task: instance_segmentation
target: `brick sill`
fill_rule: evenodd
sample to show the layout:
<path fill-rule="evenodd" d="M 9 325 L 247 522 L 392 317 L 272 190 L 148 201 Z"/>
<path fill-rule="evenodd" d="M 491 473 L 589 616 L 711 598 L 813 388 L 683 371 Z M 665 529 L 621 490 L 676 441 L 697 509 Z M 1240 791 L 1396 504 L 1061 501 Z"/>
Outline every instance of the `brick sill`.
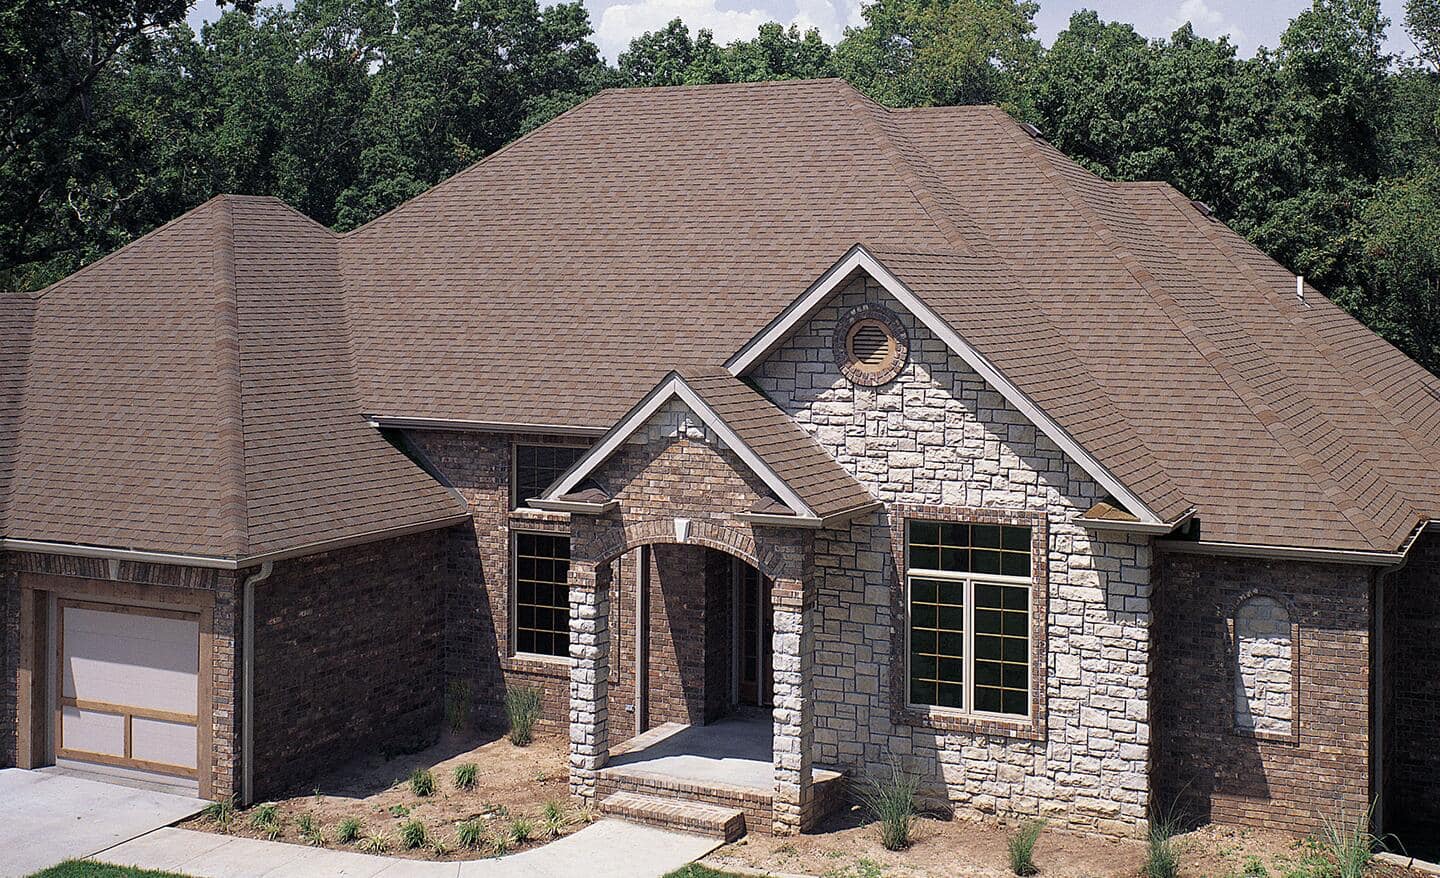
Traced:
<path fill-rule="evenodd" d="M 502 670 L 516 673 L 520 673 L 561 678 L 568 678 L 570 674 L 570 658 L 549 658 L 513 655 L 500 658 L 500 662 Z"/>
<path fill-rule="evenodd" d="M 1011 721 L 938 711 L 930 711 L 907 707 L 894 711 L 894 719 L 897 723 L 932 731 L 969 733 L 999 736 L 1023 740 L 1043 741 L 1046 736 L 1044 727 L 1035 719 Z"/>

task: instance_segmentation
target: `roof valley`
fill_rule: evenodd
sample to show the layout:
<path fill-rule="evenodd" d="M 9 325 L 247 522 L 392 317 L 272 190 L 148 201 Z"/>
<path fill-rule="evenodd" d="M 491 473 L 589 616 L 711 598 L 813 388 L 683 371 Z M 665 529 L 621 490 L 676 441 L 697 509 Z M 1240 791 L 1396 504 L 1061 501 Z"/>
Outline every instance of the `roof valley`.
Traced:
<path fill-rule="evenodd" d="M 218 387 L 217 436 L 221 449 L 217 457 L 219 496 L 218 511 L 228 550 L 236 557 L 244 555 L 248 546 L 247 479 L 239 323 L 234 250 L 234 220 L 230 198 L 219 195 L 212 204 L 215 244 L 213 256 L 216 293 L 214 312 L 216 333 L 214 341 Z"/>

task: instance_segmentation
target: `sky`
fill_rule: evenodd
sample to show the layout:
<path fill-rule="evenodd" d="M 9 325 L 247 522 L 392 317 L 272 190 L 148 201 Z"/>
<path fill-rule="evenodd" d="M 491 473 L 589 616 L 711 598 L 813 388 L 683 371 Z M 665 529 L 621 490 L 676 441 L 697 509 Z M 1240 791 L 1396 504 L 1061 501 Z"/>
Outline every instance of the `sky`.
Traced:
<path fill-rule="evenodd" d="M 846 26 L 860 24 L 861 0 L 585 0 L 602 54 L 612 63 L 633 37 L 662 27 L 678 16 L 694 29 L 709 27 L 721 43 L 753 36 L 761 23 L 776 21 L 817 28 L 829 43 L 837 42 Z M 1095 9 L 1105 20 L 1128 21 L 1147 37 L 1167 36 L 1188 20 L 1199 34 L 1214 37 L 1227 33 L 1243 54 L 1250 55 L 1261 46 L 1274 47 L 1291 17 L 1310 5 L 1310 0 L 1086 0 L 1078 3 L 1059 0 L 1040 0 L 1040 10 L 1035 19 L 1039 38 L 1048 45 L 1066 25 L 1072 12 L 1085 8 Z M 1382 4 L 1390 20 L 1389 51 L 1411 54 L 1414 48 L 1402 27 L 1404 0 L 1383 0 Z M 197 31 L 201 23 L 218 16 L 214 0 L 198 0 L 188 18 Z"/>

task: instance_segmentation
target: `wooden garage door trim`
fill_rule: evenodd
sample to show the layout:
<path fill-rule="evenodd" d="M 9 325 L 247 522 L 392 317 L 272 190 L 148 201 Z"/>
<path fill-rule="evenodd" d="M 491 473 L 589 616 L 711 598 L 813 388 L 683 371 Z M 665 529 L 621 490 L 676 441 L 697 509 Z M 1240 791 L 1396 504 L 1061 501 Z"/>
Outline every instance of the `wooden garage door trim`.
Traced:
<path fill-rule="evenodd" d="M 210 608 L 203 605 L 192 610 L 176 610 L 109 603 L 101 601 L 57 598 L 56 607 L 54 670 L 54 751 L 57 758 L 66 758 L 196 779 L 201 797 L 208 797 L 210 792 L 209 770 L 211 743 L 211 663 Z M 89 609 L 93 611 L 195 621 L 198 629 L 197 644 L 198 656 L 196 688 L 197 714 L 189 714 L 156 710 L 64 696 L 64 648 L 65 612 L 67 608 Z M 122 716 L 124 724 L 124 751 L 131 753 L 133 719 L 138 718 L 193 724 L 196 729 L 196 768 L 62 747 L 64 707 L 86 708 Z"/>

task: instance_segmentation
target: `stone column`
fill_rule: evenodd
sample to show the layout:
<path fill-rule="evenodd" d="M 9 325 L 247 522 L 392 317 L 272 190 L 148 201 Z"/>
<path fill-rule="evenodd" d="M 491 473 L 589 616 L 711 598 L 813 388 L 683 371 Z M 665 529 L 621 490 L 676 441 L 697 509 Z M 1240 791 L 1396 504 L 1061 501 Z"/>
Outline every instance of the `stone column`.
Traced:
<path fill-rule="evenodd" d="M 814 736 L 813 650 L 814 638 L 814 590 L 808 570 L 802 579 L 775 579 L 772 595 L 774 626 L 773 651 L 774 676 L 773 745 L 774 772 L 773 833 L 777 835 L 794 835 L 806 829 L 812 798 L 812 768 Z"/>
<path fill-rule="evenodd" d="M 570 644 L 571 666 L 570 693 L 570 788 L 573 796 L 593 803 L 598 773 L 608 760 L 608 670 L 610 657 L 609 606 L 611 566 L 572 561 L 569 575 L 570 593 Z"/>

